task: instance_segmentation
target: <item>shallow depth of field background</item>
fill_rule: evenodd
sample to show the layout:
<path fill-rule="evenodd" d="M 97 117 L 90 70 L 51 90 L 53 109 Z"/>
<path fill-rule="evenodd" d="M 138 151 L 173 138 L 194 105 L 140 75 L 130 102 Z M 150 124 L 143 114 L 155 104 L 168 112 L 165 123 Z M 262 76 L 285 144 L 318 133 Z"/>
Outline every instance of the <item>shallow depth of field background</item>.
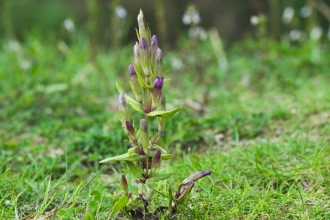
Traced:
<path fill-rule="evenodd" d="M 159 46 L 163 51 L 164 68 L 171 79 L 165 86 L 168 108 L 184 104 L 184 109 L 166 122 L 165 133 L 161 145 L 175 155 L 175 159 L 163 167 L 177 173 L 164 184 L 154 186 L 165 195 L 167 186 L 177 187 L 190 173 L 205 169 L 213 170 L 212 175 L 198 182 L 192 193 L 190 210 L 183 216 L 188 219 L 212 219 L 215 215 L 222 219 L 324 219 L 330 215 L 330 146 L 329 141 L 330 123 L 330 0 L 207 0 L 185 1 L 73 0 L 0 0 L 0 219 L 89 219 L 91 215 L 98 219 L 106 219 L 113 205 L 110 195 L 120 192 L 117 186 L 124 163 L 98 164 L 99 160 L 126 152 L 128 143 L 117 116 L 117 81 L 129 92 L 129 76 L 127 68 L 133 59 L 133 46 L 136 41 L 137 13 L 142 9 L 153 34 L 158 36 Z M 151 206 L 158 207 L 167 201 L 157 194 L 157 200 Z"/>

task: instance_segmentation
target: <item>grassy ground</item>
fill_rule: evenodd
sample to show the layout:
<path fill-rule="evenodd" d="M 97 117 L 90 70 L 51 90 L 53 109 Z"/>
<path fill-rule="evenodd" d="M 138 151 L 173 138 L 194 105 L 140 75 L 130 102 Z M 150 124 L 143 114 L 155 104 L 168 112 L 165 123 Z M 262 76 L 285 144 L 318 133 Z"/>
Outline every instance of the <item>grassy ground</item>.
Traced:
<path fill-rule="evenodd" d="M 329 133 L 330 99 L 329 52 L 324 46 L 320 51 L 314 41 L 298 47 L 271 42 L 245 42 L 235 45 L 227 54 L 229 65 L 227 69 L 219 69 L 210 43 L 198 45 L 188 41 L 180 46 L 180 51 L 166 53 L 164 59 L 166 68 L 170 70 L 171 83 L 166 85 L 166 92 L 169 105 L 185 104 L 184 109 L 166 124 L 166 132 L 162 145 L 175 154 L 175 159 L 164 167 L 176 174 L 162 185 L 154 185 L 164 195 L 168 186 L 177 187 L 184 178 L 194 171 L 209 169 L 213 171 L 211 176 L 198 182 L 193 190 L 189 206 L 178 219 L 326 219 L 330 214 L 330 156 Z M 111 211 L 112 203 L 109 195 L 114 193 L 120 177 L 121 164 L 98 164 L 101 159 L 125 152 L 127 148 L 126 139 L 116 115 L 117 101 L 116 80 L 124 86 L 128 79 L 127 66 L 132 58 L 130 46 L 119 51 L 99 52 L 97 63 L 91 64 L 88 58 L 88 48 L 84 40 L 77 39 L 72 45 L 42 43 L 32 35 L 24 45 L 4 44 L 0 56 L 0 219 L 44 219 L 83 219 L 89 213 L 99 219 L 105 219 Z M 159 194 L 155 194 L 156 201 L 150 206 L 165 205 L 166 200 Z"/>

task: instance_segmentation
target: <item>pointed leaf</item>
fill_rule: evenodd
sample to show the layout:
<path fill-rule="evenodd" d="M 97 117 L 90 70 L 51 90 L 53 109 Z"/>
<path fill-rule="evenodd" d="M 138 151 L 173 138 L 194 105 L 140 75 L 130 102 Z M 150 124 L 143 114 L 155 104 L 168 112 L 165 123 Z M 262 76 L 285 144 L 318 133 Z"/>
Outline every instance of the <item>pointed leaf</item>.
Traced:
<path fill-rule="evenodd" d="M 174 155 L 172 154 L 162 154 L 161 157 L 162 160 L 167 160 L 171 159 Z"/>
<path fill-rule="evenodd" d="M 154 145 L 154 147 L 152 148 L 159 150 L 161 150 L 162 153 L 167 153 L 167 151 L 163 148 L 158 145 Z"/>
<path fill-rule="evenodd" d="M 128 161 L 126 161 L 126 163 L 128 167 L 131 174 L 140 180 L 146 179 L 143 176 L 143 172 L 142 168 L 136 165 L 132 162 Z"/>
<path fill-rule="evenodd" d="M 171 110 L 165 111 L 154 111 L 147 114 L 147 116 L 159 116 L 163 118 L 167 118 L 170 117 L 181 109 L 184 106 L 180 106 L 176 108 Z"/>
<path fill-rule="evenodd" d="M 150 182 L 157 182 L 157 181 L 166 179 L 170 177 L 173 173 L 153 173 L 149 179 L 147 180 Z"/>
<path fill-rule="evenodd" d="M 130 154 L 126 153 L 118 156 L 107 158 L 99 162 L 99 163 L 103 163 L 111 161 L 138 161 L 144 159 L 145 157 L 144 155 L 140 155 L 135 153 Z"/>
<path fill-rule="evenodd" d="M 128 196 L 125 194 L 123 194 L 115 204 L 112 211 L 110 215 L 110 218 L 115 214 L 120 211 L 123 207 L 127 205 L 129 197 L 128 199 Z"/>
<path fill-rule="evenodd" d="M 141 104 L 130 97 L 126 95 L 126 99 L 127 103 L 131 105 L 135 110 L 143 113 L 143 110 Z"/>
<path fill-rule="evenodd" d="M 116 82 L 116 86 L 119 93 L 125 93 L 122 87 L 119 83 Z"/>
<path fill-rule="evenodd" d="M 144 79 L 140 77 L 138 77 L 138 80 L 141 86 L 144 88 L 151 90 L 153 87 L 145 83 Z"/>

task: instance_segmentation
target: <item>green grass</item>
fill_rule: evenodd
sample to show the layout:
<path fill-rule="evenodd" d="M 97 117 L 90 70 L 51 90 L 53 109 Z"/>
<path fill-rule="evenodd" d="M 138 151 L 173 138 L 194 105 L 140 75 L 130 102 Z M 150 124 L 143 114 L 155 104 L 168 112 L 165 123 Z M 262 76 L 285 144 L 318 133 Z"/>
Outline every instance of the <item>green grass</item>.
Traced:
<path fill-rule="evenodd" d="M 326 219 L 330 214 L 329 202 L 330 196 L 330 148 L 329 143 L 330 87 L 329 67 L 330 53 L 325 47 L 320 51 L 319 58 L 315 60 L 315 43 L 311 42 L 298 47 L 272 42 L 263 42 L 263 47 L 257 42 L 246 41 L 238 44 L 228 51 L 229 66 L 227 70 L 219 69 L 209 41 L 196 47 L 186 40 L 187 44 L 181 43 L 180 50 L 165 54 L 164 60 L 166 69 L 170 69 L 171 82 L 165 86 L 168 103 L 172 107 L 184 102 L 185 108 L 172 119 L 166 122 L 166 132 L 161 144 L 175 154 L 175 159 L 163 166 L 170 171 L 175 171 L 175 175 L 162 184 L 155 184 L 155 200 L 150 207 L 166 205 L 167 187 L 172 186 L 174 190 L 190 173 L 204 169 L 213 170 L 212 175 L 196 183 L 187 208 L 183 210 L 184 215 L 175 216 L 180 219 Z M 4 44 L 0 56 L 0 219 L 29 219 L 47 217 L 54 219 L 92 219 L 87 216 L 94 216 L 99 219 L 106 219 L 111 211 L 112 203 L 111 195 L 120 192 L 117 188 L 123 166 L 119 163 L 99 165 L 99 160 L 125 152 L 128 146 L 116 115 L 117 101 L 116 80 L 128 90 L 127 66 L 132 58 L 131 47 L 124 48 L 120 51 L 99 52 L 97 66 L 90 63 L 88 57 L 88 47 L 84 39 L 76 39 L 75 43 L 68 46 L 68 52 L 62 51 L 56 43 L 46 43 L 31 35 L 27 41 L 14 51 Z M 174 59 L 182 60 L 181 70 L 170 66 Z M 21 68 L 28 63 L 29 69 Z"/>

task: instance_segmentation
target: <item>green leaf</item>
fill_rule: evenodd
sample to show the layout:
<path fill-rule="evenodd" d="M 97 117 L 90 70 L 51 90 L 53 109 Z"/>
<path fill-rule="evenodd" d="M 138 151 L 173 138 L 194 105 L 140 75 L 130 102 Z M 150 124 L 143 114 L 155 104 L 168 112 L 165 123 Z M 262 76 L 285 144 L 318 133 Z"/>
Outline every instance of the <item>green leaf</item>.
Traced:
<path fill-rule="evenodd" d="M 128 104 L 129 104 L 137 111 L 139 111 L 143 113 L 143 110 L 141 104 L 130 97 L 126 95 L 124 96 L 126 96 L 126 100 Z"/>
<path fill-rule="evenodd" d="M 153 87 L 145 83 L 144 79 L 140 77 L 138 77 L 138 80 L 141 86 L 144 88 L 151 90 Z"/>
<path fill-rule="evenodd" d="M 62 209 L 58 211 L 57 211 L 56 215 L 59 217 L 68 217 L 68 213 L 66 209 Z"/>
<path fill-rule="evenodd" d="M 118 212 L 125 206 L 127 205 L 129 197 L 128 199 L 128 196 L 125 194 L 123 194 L 115 204 L 110 215 L 110 218 Z"/>
<path fill-rule="evenodd" d="M 101 193 L 99 191 L 95 190 L 91 192 L 91 195 L 95 197 L 93 198 L 97 201 L 101 201 Z"/>
<path fill-rule="evenodd" d="M 162 153 L 161 156 L 162 161 L 163 160 L 167 160 L 172 158 L 174 155 L 172 154 Z M 154 155 L 155 157 L 156 152 L 157 151 L 153 150 L 149 152 L 149 156 L 153 157 Z M 154 148 L 157 149 L 159 148 Z"/>
<path fill-rule="evenodd" d="M 93 200 L 89 202 L 89 207 L 93 210 L 97 210 L 98 209 L 98 205 L 99 203 L 94 200 Z"/>
<path fill-rule="evenodd" d="M 103 163 L 111 161 L 138 161 L 144 159 L 145 157 L 144 155 L 140 155 L 135 153 L 130 154 L 126 153 L 118 156 L 107 158 L 99 162 L 99 163 Z"/>
<path fill-rule="evenodd" d="M 87 212 L 84 217 L 84 220 L 95 220 L 95 216 L 94 218 L 95 214 L 94 213 L 88 212 Z"/>
<path fill-rule="evenodd" d="M 173 154 L 161 154 L 161 159 L 164 160 L 168 160 L 172 158 L 173 156 Z"/>
<path fill-rule="evenodd" d="M 181 109 L 184 106 L 180 106 L 176 108 L 171 110 L 165 111 L 154 111 L 147 114 L 147 116 L 159 116 L 163 118 L 167 118 L 170 117 Z"/>
<path fill-rule="evenodd" d="M 167 153 L 167 151 L 163 148 L 158 145 L 154 145 L 154 147 L 152 148 L 159 150 L 161 150 L 162 153 Z"/>
<path fill-rule="evenodd" d="M 153 173 L 149 179 L 147 180 L 150 182 L 157 182 L 157 181 L 166 179 L 170 177 L 173 173 Z"/>
<path fill-rule="evenodd" d="M 125 93 L 123 89 L 120 84 L 116 82 L 116 86 L 119 93 L 123 93 L 124 92 Z"/>
<path fill-rule="evenodd" d="M 131 174 L 140 180 L 146 179 L 143 176 L 143 172 L 142 168 L 136 165 L 132 162 L 128 161 L 126 161 L 126 163 L 128 167 Z"/>

